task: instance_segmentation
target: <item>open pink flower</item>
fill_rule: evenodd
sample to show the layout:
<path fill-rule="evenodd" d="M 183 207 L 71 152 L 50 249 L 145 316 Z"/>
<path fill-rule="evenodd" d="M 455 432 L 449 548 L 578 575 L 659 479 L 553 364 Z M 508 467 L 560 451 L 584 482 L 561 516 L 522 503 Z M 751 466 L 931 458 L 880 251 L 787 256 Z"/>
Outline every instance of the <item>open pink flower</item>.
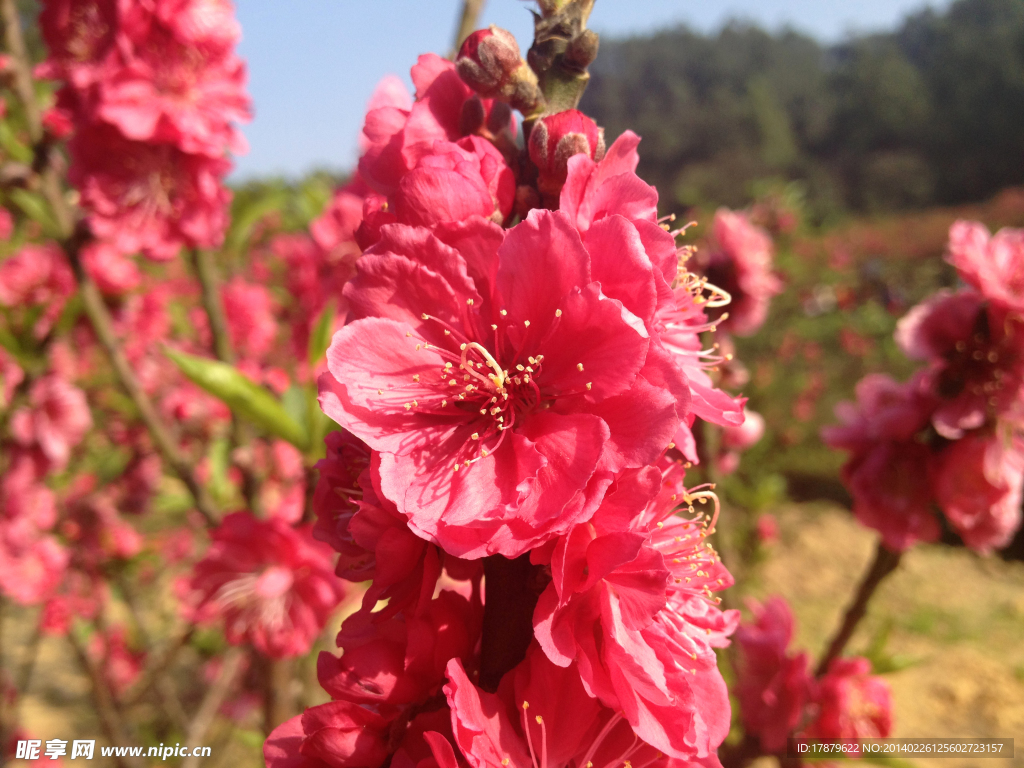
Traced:
<path fill-rule="evenodd" d="M 638 740 L 621 714 L 588 695 L 575 664 L 562 668 L 550 662 L 534 643 L 527 654 L 526 659 L 504 677 L 496 693 L 482 692 L 469 678 L 458 660 L 452 660 L 448 666 L 449 683 L 444 688 L 451 711 L 454 740 L 472 768 L 542 768 L 546 766 L 602 766 L 627 764 L 664 766 L 668 759 L 655 747 Z"/>
<path fill-rule="evenodd" d="M 60 469 L 66 466 L 72 448 L 79 444 L 93 423 L 84 392 L 58 376 L 51 373 L 33 382 L 29 395 L 30 405 L 15 412 L 11 420 L 11 431 L 17 441 L 24 446 L 37 445 L 54 467 Z"/>
<path fill-rule="evenodd" d="M 166 260 L 174 257 L 182 247 L 216 247 L 221 243 L 227 222 L 227 206 L 231 194 L 220 184 L 231 165 L 226 158 L 184 153 L 171 145 L 132 141 L 109 126 L 93 126 L 79 130 L 69 143 L 72 160 L 68 178 L 80 191 L 93 233 L 125 253 L 142 252 L 154 260 Z"/>
<path fill-rule="evenodd" d="M 584 153 L 569 158 L 567 179 L 560 198 L 560 209 L 570 216 L 591 256 L 593 279 L 600 281 L 605 295 L 619 299 L 644 322 L 650 336 L 658 342 L 687 381 L 691 396 L 691 415 L 719 425 L 742 424 L 744 399 L 731 397 L 715 387 L 706 370 L 722 362 L 725 357 L 705 350 L 700 335 L 714 326 L 707 319 L 703 305 L 696 301 L 700 286 L 680 272 L 680 255 L 673 235 L 657 224 L 657 191 L 637 176 L 639 137 L 627 130 L 615 141 L 601 160 L 596 162 Z M 694 444 L 688 422 L 683 422 L 675 441 L 691 461 L 697 461 L 696 451 L 686 451 L 686 446 Z"/>
<path fill-rule="evenodd" d="M 237 153 L 245 150 L 245 142 L 234 123 L 249 121 L 250 113 L 249 98 L 245 91 L 246 71 L 244 62 L 232 53 L 182 43 L 165 25 L 151 21 L 128 29 L 143 28 L 145 34 L 124 36 L 131 38 L 132 51 L 129 57 L 115 56 L 98 85 L 96 114 L 99 119 L 116 127 L 126 138 L 137 141 L 172 144 L 183 151 L 218 157 L 229 151 Z"/>
<path fill-rule="evenodd" d="M 244 511 L 226 516 L 212 534 L 213 543 L 205 558 L 195 566 L 189 587 L 197 599 L 194 610 L 198 618 L 207 620 L 223 615 L 228 641 L 237 645 L 247 640 L 263 653 L 274 658 L 300 655 L 307 652 L 344 595 L 342 584 L 333 576 L 330 549 L 310 539 L 308 528 L 295 529 L 277 519 L 261 520 Z"/>
<path fill-rule="evenodd" d="M 913 309 L 898 323 L 895 339 L 909 357 L 928 362 L 930 366 L 920 384 L 934 394 L 939 403 L 932 416 L 932 423 L 938 433 L 950 439 L 956 439 L 1007 411 L 1018 398 L 1024 385 L 1024 323 L 1015 312 L 987 301 L 984 296 L 972 290 L 963 290 L 956 293 L 941 291 Z"/>
<path fill-rule="evenodd" d="M 663 476 L 654 466 L 620 475 L 615 487 L 589 522 L 575 527 L 557 543 L 551 559 L 552 581 L 538 602 L 534 615 L 535 635 L 546 656 L 563 668 L 576 661 L 587 692 L 621 713 L 640 739 L 675 757 L 690 759 L 711 755 L 728 733 L 729 702 L 713 648 L 725 645 L 738 620 L 738 612 L 721 613 L 713 603 L 712 592 L 729 586 L 733 581 L 705 539 L 714 522 L 674 515 L 677 506 L 684 502 L 681 468 L 673 464 Z"/>
<path fill-rule="evenodd" d="M 1005 444 L 1003 436 L 970 434 L 944 447 L 933 462 L 931 478 L 935 488 L 936 499 L 947 519 L 968 546 L 984 554 L 1008 544 L 1021 524 L 1021 498 L 1024 481 L 1024 456 L 1016 443 Z"/>
<path fill-rule="evenodd" d="M 739 699 L 743 724 L 746 731 L 757 736 L 764 751 L 774 753 L 784 750 L 787 739 L 801 723 L 805 709 L 814 691 L 814 682 L 809 670 L 810 659 L 806 653 L 791 654 L 788 649 L 793 637 L 794 620 L 788 605 L 783 598 L 776 596 L 761 604 L 751 600 L 749 604 L 753 613 L 754 623 L 741 623 L 734 636 L 738 647 L 736 692 Z"/>
<path fill-rule="evenodd" d="M 1019 312 L 1024 309 L 1024 229 L 1003 229 L 992 236 L 984 225 L 976 222 L 961 220 L 953 223 L 949 233 L 949 260 L 966 282 L 973 286 L 987 299 L 1007 309 Z"/>
<path fill-rule="evenodd" d="M 652 462 L 671 439 L 687 409 L 689 394 L 683 378 L 662 355 L 653 354 L 643 322 L 591 281 L 589 255 L 563 214 L 534 210 L 526 220 L 505 234 L 482 227 L 495 236 L 465 239 L 456 251 L 423 230 L 397 226 L 386 228 L 386 237 L 357 262 L 358 275 L 345 288 L 356 320 L 337 333 L 328 352 L 329 373 L 320 378 L 320 402 L 326 413 L 381 454 L 380 482 L 383 495 L 393 501 L 417 534 L 439 543 L 447 552 L 471 559 L 498 552 L 512 558 L 561 533 L 590 515 L 614 472 Z"/>

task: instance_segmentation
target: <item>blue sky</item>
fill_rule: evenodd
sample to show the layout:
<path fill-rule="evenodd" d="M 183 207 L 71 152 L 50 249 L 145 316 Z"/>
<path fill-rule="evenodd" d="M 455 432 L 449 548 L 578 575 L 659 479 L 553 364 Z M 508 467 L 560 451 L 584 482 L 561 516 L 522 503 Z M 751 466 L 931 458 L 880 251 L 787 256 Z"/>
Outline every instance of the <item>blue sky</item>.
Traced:
<path fill-rule="evenodd" d="M 445 53 L 450 45 L 461 0 L 235 0 L 244 35 L 239 51 L 248 60 L 255 119 L 243 129 L 251 146 L 248 154 L 237 159 L 234 180 L 273 174 L 296 176 L 315 168 L 342 170 L 352 167 L 365 104 L 378 80 L 387 73 L 406 74 L 420 52 Z M 853 31 L 870 31 L 894 27 L 904 15 L 928 5 L 945 7 L 948 0 L 772 0 L 597 0 L 590 25 L 601 34 L 618 36 L 652 30 L 681 22 L 703 31 L 713 31 L 731 18 L 752 20 L 773 30 L 789 25 L 825 41 L 836 41 Z M 523 0 L 487 0 L 481 25 L 495 23 L 515 33 L 525 51 L 532 37 L 531 5 Z"/>

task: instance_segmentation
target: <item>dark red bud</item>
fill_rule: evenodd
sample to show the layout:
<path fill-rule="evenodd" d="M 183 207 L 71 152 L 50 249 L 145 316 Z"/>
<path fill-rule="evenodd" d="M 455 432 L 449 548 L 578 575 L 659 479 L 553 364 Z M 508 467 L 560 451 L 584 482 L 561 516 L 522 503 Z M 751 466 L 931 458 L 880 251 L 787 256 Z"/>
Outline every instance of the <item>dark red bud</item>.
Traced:
<path fill-rule="evenodd" d="M 535 110 L 542 98 L 536 76 L 523 60 L 517 43 L 513 35 L 507 31 L 493 25 L 487 29 L 476 31 L 466 38 L 456 59 L 456 68 L 461 78 L 481 96 L 508 101 L 511 105 L 527 114 Z"/>

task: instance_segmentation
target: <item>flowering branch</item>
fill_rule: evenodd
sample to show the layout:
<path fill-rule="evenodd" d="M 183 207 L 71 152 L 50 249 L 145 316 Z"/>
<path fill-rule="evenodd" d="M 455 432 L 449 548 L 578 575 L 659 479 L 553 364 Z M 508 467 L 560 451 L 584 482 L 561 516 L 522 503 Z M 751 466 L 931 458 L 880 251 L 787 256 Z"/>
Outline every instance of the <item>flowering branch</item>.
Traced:
<path fill-rule="evenodd" d="M 193 497 L 198 509 L 211 526 L 217 523 L 215 506 L 207 493 L 194 475 L 190 464 L 179 452 L 168 430 L 161 420 L 127 360 L 114 331 L 112 319 L 96 285 L 82 265 L 80 250 L 90 236 L 84 224 L 75 224 L 75 214 L 64 195 L 53 169 L 48 164 L 42 175 L 43 192 L 52 209 L 63 236 L 61 245 L 70 263 L 81 293 L 84 310 L 121 383 L 138 410 L 160 454 L 186 486 Z M 30 138 L 38 143 L 42 136 L 41 116 L 32 81 L 31 68 L 14 0 L 0 0 L 0 8 L 5 28 L 5 40 L 16 76 L 17 88 L 27 116 Z"/>
<path fill-rule="evenodd" d="M 818 678 L 826 673 L 831 662 L 840 656 L 851 637 L 857 625 L 866 613 L 867 605 L 882 581 L 898 567 L 902 553 L 892 551 L 886 548 L 883 543 L 878 543 L 874 559 L 857 589 L 853 601 L 847 609 L 842 624 L 830 643 L 827 650 L 816 667 L 815 674 Z"/>
<path fill-rule="evenodd" d="M 210 526 L 217 525 L 217 515 L 213 501 L 195 476 L 189 463 L 179 452 L 169 432 L 162 422 L 153 405 L 134 373 L 122 349 L 114 331 L 112 319 L 95 284 L 85 270 L 80 258 L 80 247 L 83 233 L 80 228 L 67 243 L 65 249 L 80 289 L 84 310 L 122 385 L 135 405 L 155 444 L 162 457 L 186 486 L 194 499 L 197 508 Z"/>

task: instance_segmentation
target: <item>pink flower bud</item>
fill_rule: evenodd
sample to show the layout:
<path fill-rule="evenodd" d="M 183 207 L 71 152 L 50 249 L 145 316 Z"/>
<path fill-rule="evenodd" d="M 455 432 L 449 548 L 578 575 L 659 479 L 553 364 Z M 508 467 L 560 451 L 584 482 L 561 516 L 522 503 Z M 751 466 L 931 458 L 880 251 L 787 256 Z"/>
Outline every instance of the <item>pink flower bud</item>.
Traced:
<path fill-rule="evenodd" d="M 481 96 L 505 100 L 525 114 L 535 111 L 542 98 L 536 75 L 522 58 L 515 37 L 507 31 L 493 25 L 489 28 L 476 31 L 465 40 L 456 59 L 456 68 L 461 78 Z"/>
<path fill-rule="evenodd" d="M 603 157 L 605 149 L 603 131 L 593 120 L 577 110 L 569 110 L 540 118 L 533 127 L 529 139 L 529 153 L 531 161 L 538 167 L 538 187 L 545 198 L 557 197 L 566 179 L 568 161 L 573 155 L 584 154 L 596 161 Z"/>

